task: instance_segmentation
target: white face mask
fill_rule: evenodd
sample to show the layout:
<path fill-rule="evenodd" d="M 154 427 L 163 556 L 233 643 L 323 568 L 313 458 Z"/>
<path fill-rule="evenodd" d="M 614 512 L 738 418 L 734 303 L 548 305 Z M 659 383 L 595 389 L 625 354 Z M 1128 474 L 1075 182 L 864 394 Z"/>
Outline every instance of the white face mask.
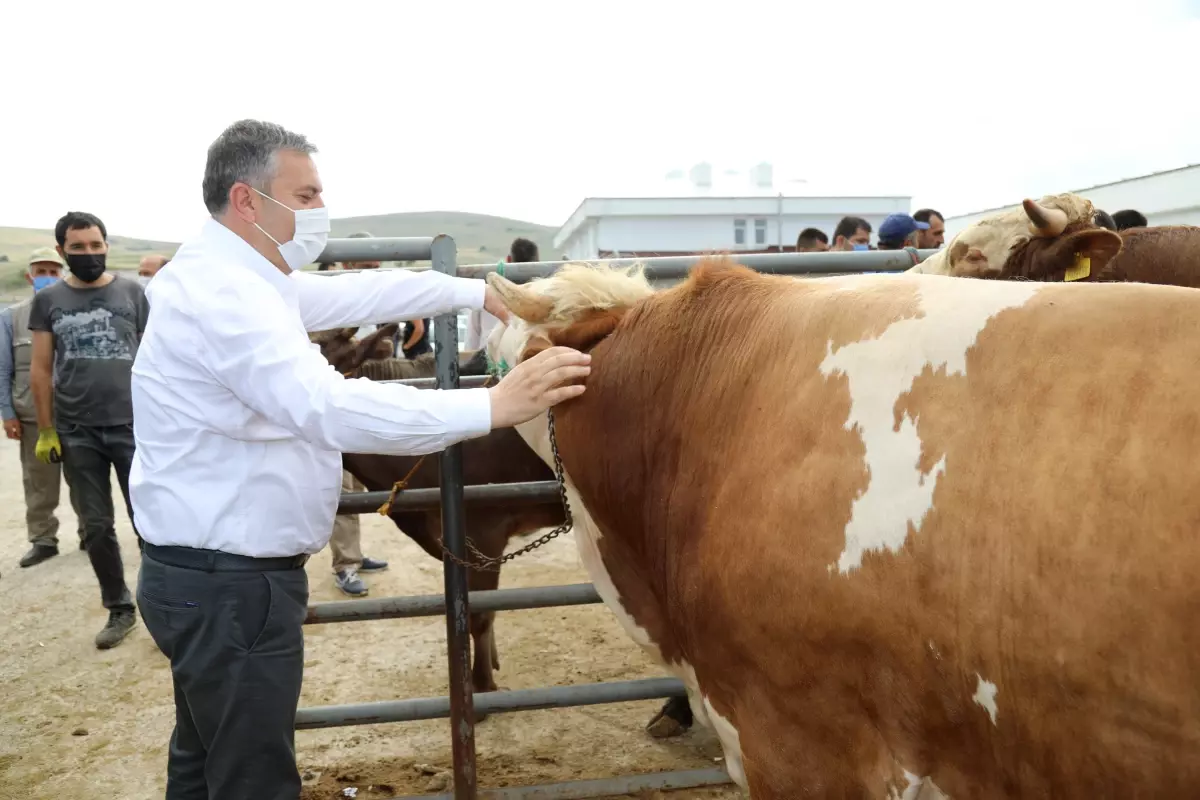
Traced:
<path fill-rule="evenodd" d="M 276 244 L 287 265 L 293 270 L 298 270 L 304 266 L 314 262 L 325 248 L 330 228 L 328 210 L 324 207 L 309 209 L 292 209 L 261 191 L 255 189 L 261 196 L 293 212 L 295 216 L 295 233 L 293 239 L 285 243 L 280 243 L 255 222 L 255 226 Z"/>
<path fill-rule="evenodd" d="M 151 280 L 152 276 L 138 275 L 137 278 L 138 283 L 144 288 L 148 286 Z"/>

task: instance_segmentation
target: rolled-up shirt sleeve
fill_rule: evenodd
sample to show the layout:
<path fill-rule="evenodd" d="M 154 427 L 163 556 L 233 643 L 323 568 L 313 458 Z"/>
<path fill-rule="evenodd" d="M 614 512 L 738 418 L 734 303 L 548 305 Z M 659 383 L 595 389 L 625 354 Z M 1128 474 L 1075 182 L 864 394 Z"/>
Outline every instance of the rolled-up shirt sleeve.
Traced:
<path fill-rule="evenodd" d="M 463 309 L 482 309 L 487 285 L 483 280 L 454 277 L 433 271 L 413 272 L 402 270 L 369 270 L 362 272 L 323 276 L 294 272 L 289 276 L 296 288 L 300 314 L 307 331 L 316 331 L 334 328 L 388 323 L 434 316 Z"/>
<path fill-rule="evenodd" d="M 319 447 L 340 452 L 415 455 L 435 452 L 462 440 L 487 434 L 491 428 L 491 407 L 488 389 L 437 391 L 342 377 L 318 352 L 296 325 L 295 318 L 277 296 L 246 292 L 218 312 L 198 319 L 202 357 L 211 376 L 245 404 L 274 424 Z"/>

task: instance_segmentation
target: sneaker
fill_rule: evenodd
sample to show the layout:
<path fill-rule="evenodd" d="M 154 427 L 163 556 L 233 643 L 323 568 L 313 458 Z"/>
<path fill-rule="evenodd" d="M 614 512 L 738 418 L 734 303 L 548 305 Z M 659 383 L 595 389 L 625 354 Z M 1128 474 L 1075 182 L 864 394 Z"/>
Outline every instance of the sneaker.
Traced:
<path fill-rule="evenodd" d="M 388 568 L 388 562 L 381 560 L 372 559 L 364 556 L 360 565 L 357 571 L 366 573 L 383 571 Z"/>
<path fill-rule="evenodd" d="M 96 647 L 100 649 L 109 649 L 116 646 L 123 640 L 136 624 L 136 613 L 131 610 L 115 610 L 110 612 L 109 619 L 105 627 L 95 638 Z"/>
<path fill-rule="evenodd" d="M 352 597 L 362 597 L 368 595 L 368 590 L 366 585 L 358 575 L 356 570 L 352 568 L 351 569 L 341 570 L 335 573 L 335 581 L 338 588 L 344 593 Z"/>
<path fill-rule="evenodd" d="M 21 559 L 19 563 L 20 567 L 24 568 L 33 566 L 43 562 L 59 554 L 58 546 L 35 544 Z"/>

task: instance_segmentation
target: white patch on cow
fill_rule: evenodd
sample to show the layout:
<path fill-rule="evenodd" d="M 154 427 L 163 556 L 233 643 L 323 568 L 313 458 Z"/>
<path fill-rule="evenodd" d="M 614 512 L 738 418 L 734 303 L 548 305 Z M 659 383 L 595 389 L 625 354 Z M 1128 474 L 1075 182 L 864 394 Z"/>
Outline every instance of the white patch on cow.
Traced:
<path fill-rule="evenodd" d="M 997 725 L 997 716 L 998 710 L 996 702 L 996 697 L 998 693 L 998 688 L 995 684 L 984 679 L 977 673 L 977 678 L 978 682 L 976 691 L 972 698 L 974 702 L 986 710 L 993 724 Z"/>
<path fill-rule="evenodd" d="M 714 731 L 721 743 L 725 759 L 725 767 L 732 781 L 745 791 L 748 791 L 739 732 L 731 722 L 716 711 L 700 686 L 696 673 L 692 666 L 685 661 L 667 666 L 687 687 L 689 700 L 695 719 Z"/>
<path fill-rule="evenodd" d="M 836 565 L 843 575 L 860 566 L 865 552 L 885 550 L 896 553 L 906 541 L 910 524 L 917 532 L 932 506 L 937 480 L 946 468 L 944 456 L 928 474 L 920 470 L 921 442 L 914 419 L 906 417 L 895 426 L 894 405 L 925 369 L 945 369 L 946 375 L 965 374 L 967 353 L 987 324 L 999 312 L 1024 305 L 1042 286 L 1033 282 L 1000 282 L 947 278 L 939 276 L 915 276 L 923 317 L 894 322 L 877 338 L 855 342 L 833 351 L 831 343 L 820 370 L 827 376 L 845 375 L 849 383 L 851 407 L 845 428 L 858 431 L 864 444 L 869 480 L 866 490 L 854 501 L 851 520 L 845 531 L 845 547 Z"/>

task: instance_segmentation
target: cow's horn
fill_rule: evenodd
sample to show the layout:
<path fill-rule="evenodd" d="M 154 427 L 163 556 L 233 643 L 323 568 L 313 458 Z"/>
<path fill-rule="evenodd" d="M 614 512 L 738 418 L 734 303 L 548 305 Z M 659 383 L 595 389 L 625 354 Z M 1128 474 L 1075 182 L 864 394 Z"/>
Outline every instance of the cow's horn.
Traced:
<path fill-rule="evenodd" d="M 514 316 L 533 324 L 543 323 L 548 319 L 553 308 L 553 301 L 514 283 L 496 272 L 486 274 L 486 282 L 497 291 L 505 305 Z"/>
<path fill-rule="evenodd" d="M 1053 237 L 1061 234 L 1066 227 L 1068 221 L 1066 213 L 1059 209 L 1043 207 L 1032 199 L 1025 199 L 1022 205 L 1030 221 L 1031 230 L 1036 236 L 1045 237 Z"/>

